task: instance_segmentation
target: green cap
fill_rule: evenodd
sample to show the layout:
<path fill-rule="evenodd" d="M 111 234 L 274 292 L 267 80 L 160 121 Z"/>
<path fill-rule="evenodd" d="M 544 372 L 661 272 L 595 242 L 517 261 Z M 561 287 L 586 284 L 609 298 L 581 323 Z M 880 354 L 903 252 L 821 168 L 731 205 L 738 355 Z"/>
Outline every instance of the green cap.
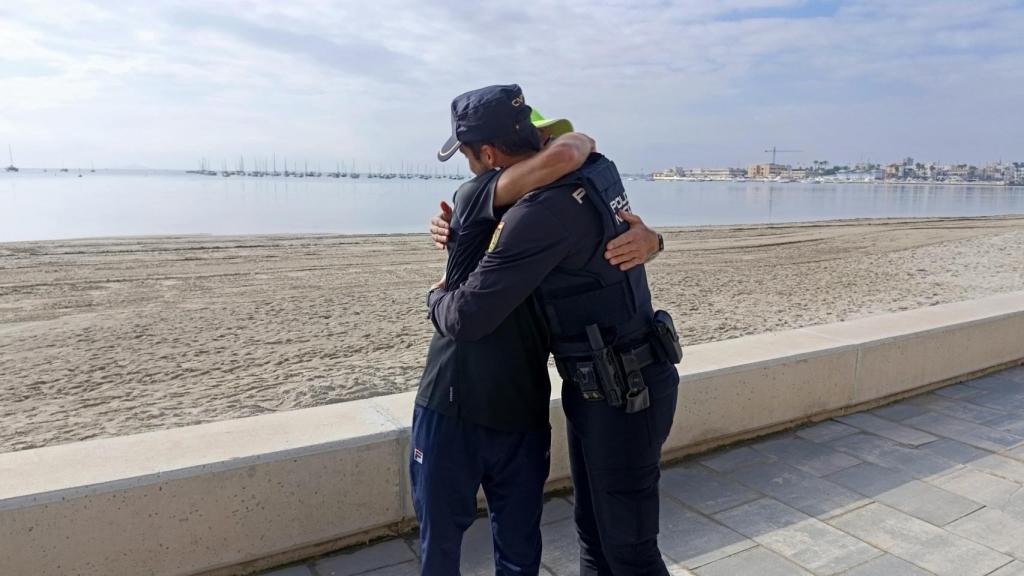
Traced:
<path fill-rule="evenodd" d="M 571 123 L 568 119 L 561 118 L 557 119 L 546 119 L 538 112 L 536 108 L 533 108 L 531 114 L 531 122 L 536 128 L 541 129 L 546 128 L 551 137 L 555 137 L 574 131 L 573 127 Z"/>

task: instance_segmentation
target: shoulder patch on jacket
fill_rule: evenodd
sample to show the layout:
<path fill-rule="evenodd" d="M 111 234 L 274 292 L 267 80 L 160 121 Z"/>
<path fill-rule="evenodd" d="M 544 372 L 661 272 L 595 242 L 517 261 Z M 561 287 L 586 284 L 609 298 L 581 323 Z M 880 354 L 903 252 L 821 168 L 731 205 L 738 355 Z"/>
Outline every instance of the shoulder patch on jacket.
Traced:
<path fill-rule="evenodd" d="M 493 234 L 488 247 L 487 252 L 493 252 L 496 247 L 504 225 L 504 221 L 500 221 L 497 226 Z"/>

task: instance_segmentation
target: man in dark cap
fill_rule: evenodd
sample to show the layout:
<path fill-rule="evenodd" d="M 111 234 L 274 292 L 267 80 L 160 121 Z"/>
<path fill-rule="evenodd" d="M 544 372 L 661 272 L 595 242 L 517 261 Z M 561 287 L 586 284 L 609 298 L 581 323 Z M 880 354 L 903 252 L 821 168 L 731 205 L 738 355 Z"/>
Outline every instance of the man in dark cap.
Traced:
<path fill-rule="evenodd" d="M 543 486 L 548 473 L 550 384 L 547 371 L 548 346 L 542 318 L 533 300 L 523 299 L 490 333 L 469 343 L 436 332 L 432 340 L 414 411 L 410 465 L 413 500 L 421 530 L 421 562 L 423 574 L 458 574 L 462 534 L 475 519 L 477 490 L 482 485 L 491 519 L 496 574 L 536 574 L 539 570 L 541 543 L 539 526 L 543 503 Z M 495 225 L 509 207 L 533 189 L 552 182 L 578 168 L 593 150 L 593 141 L 584 135 L 567 132 L 542 149 L 539 133 L 531 120 L 531 111 L 517 86 L 500 86 L 473 91 L 457 97 L 452 104 L 453 137 L 437 155 L 444 161 L 461 150 L 476 177 L 462 185 L 454 196 L 450 233 L 445 239 L 449 252 L 445 285 L 459 287 L 484 256 L 495 234 Z M 635 243 L 657 244 L 655 234 L 640 224 L 626 236 Z M 572 128 L 568 121 L 537 120 L 538 124 L 559 133 Z"/>
<path fill-rule="evenodd" d="M 481 263 L 459 284 L 439 282 L 428 296 L 429 314 L 439 335 L 467 344 L 486 340 L 525 303 L 541 316 L 546 346 L 553 352 L 563 382 L 562 403 L 568 421 L 570 461 L 575 491 L 575 518 L 581 546 L 580 573 L 587 575 L 667 575 L 657 543 L 659 506 L 660 451 L 673 422 L 679 377 L 675 366 L 683 356 L 670 315 L 653 309 L 644 266 L 618 268 L 607 260 L 607 246 L 627 230 L 630 219 L 628 199 L 614 163 L 598 154 L 591 154 L 578 170 L 526 196 L 501 216 Z M 529 135 L 521 108 L 526 106 L 518 87 L 485 87 L 461 106 L 453 106 L 453 134 L 438 157 L 450 156 L 460 145 L 470 161 L 489 167 L 522 161 L 495 153 L 503 139 Z M 480 146 L 476 129 L 493 130 L 494 147 Z"/>

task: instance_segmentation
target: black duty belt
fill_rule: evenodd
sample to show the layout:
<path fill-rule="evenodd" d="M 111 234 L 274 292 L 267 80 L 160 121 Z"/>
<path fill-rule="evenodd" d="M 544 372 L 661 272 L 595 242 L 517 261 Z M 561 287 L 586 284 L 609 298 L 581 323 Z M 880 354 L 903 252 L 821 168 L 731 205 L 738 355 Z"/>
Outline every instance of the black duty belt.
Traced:
<path fill-rule="evenodd" d="M 560 376 L 577 387 L 586 401 L 604 401 L 611 407 L 624 407 L 627 413 L 639 412 L 649 407 L 649 393 L 641 372 L 643 368 L 663 360 L 675 365 L 682 361 L 682 349 L 671 316 L 666 312 L 660 310 L 655 312 L 651 331 L 640 344 L 633 346 L 626 345 L 623 349 L 614 349 L 605 345 L 597 324 L 587 325 L 585 329 L 590 349 L 590 356 L 570 357 L 555 360 Z"/>
<path fill-rule="evenodd" d="M 605 400 L 610 406 L 617 407 L 625 405 L 626 412 L 631 413 L 646 409 L 649 405 L 649 395 L 641 373 L 642 369 L 660 361 L 656 348 L 651 343 L 645 343 L 632 347 L 628 347 L 622 351 L 606 349 L 603 353 L 588 357 L 573 357 L 555 360 L 561 378 L 578 388 L 585 400 L 594 401 Z"/>

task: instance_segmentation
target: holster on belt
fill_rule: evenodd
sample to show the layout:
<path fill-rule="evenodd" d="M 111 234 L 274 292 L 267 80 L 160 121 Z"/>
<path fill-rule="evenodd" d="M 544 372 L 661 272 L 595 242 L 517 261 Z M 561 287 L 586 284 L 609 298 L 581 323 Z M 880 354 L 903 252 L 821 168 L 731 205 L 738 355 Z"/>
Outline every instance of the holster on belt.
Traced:
<path fill-rule="evenodd" d="M 626 385 L 626 413 L 633 413 L 641 411 L 649 407 L 650 403 L 648 389 L 643 379 L 641 368 L 652 363 L 649 345 L 620 354 L 620 358 Z M 646 357 L 640 353 L 647 350 Z"/>
<path fill-rule="evenodd" d="M 679 337 L 672 318 L 669 313 L 663 310 L 657 310 L 654 316 L 654 324 L 653 339 L 665 359 L 673 364 L 679 364 L 683 357 L 683 353 L 680 342 Z"/>
<path fill-rule="evenodd" d="M 586 328 L 596 375 L 604 392 L 607 403 L 614 408 L 624 405 L 627 413 L 639 412 L 649 407 L 649 394 L 640 369 L 651 362 L 650 358 L 639 358 L 635 351 L 618 354 L 604 344 L 599 328 L 595 325 L 590 325 Z"/>
<path fill-rule="evenodd" d="M 618 352 L 605 345 L 599 329 L 596 325 L 589 325 L 586 330 L 591 350 L 590 360 L 576 359 L 556 360 L 556 365 L 562 378 L 572 382 L 578 387 L 584 399 L 591 401 L 604 400 L 609 406 L 617 408 L 624 406 L 627 413 L 635 413 L 646 409 L 650 406 L 649 392 L 643 377 L 642 368 L 658 362 L 659 354 L 652 343 L 644 343 L 623 352 Z"/>
<path fill-rule="evenodd" d="M 586 327 L 587 336 L 590 344 L 592 361 L 592 368 L 605 399 L 609 406 L 618 407 L 623 404 L 621 381 L 614 351 L 605 346 L 599 328 L 593 324 Z M 581 369 L 578 364 L 577 373 Z"/>

